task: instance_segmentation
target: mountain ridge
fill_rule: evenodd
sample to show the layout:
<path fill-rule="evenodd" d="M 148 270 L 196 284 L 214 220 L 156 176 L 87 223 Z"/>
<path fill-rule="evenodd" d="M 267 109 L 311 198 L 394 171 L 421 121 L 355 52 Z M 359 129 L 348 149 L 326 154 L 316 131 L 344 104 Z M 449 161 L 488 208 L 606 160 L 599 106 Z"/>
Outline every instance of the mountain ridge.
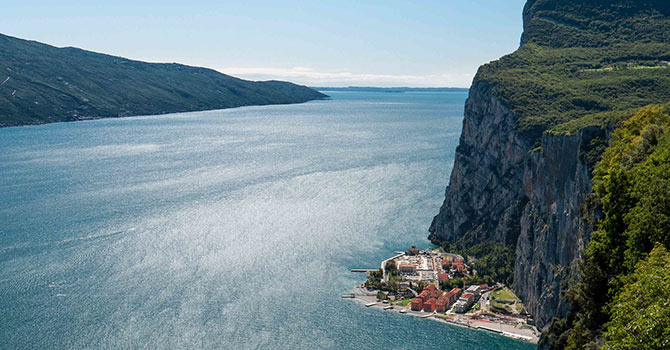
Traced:
<path fill-rule="evenodd" d="M 218 109 L 255 105 L 300 103 L 323 98 L 327 96 L 307 87 L 285 82 L 276 81 L 256 82 L 243 80 L 210 69 L 174 63 L 150 63 L 69 47 L 60 48 L 35 41 L 26 40 L 0 34 L 0 111 L 0 127 L 138 115 L 148 115 Z"/>

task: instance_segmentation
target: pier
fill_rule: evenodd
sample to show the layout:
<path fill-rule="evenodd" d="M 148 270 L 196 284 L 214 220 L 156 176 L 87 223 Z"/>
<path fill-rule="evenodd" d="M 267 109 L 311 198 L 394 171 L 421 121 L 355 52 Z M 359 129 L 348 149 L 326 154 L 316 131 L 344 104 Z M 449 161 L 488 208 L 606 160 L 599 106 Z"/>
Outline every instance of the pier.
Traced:
<path fill-rule="evenodd" d="M 378 271 L 378 269 L 351 269 L 351 272 L 360 273 L 367 273 L 371 272 Z"/>

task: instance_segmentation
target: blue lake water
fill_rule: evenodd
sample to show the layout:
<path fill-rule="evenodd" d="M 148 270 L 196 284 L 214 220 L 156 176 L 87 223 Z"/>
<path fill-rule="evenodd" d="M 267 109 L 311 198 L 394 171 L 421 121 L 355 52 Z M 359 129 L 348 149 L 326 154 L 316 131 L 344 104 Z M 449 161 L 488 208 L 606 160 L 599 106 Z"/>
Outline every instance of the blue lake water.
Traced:
<path fill-rule="evenodd" d="M 5 349 L 266 349 L 533 349 L 533 345 L 491 334 L 372 308 L 339 297 L 366 278 L 349 272 L 350 268 L 375 267 L 393 252 L 414 244 L 427 248 L 427 228 L 441 203 L 461 129 L 465 93 L 371 93 L 327 92 L 333 99 L 297 105 L 252 107 L 218 111 L 91 121 L 0 129 L 0 348 Z"/>

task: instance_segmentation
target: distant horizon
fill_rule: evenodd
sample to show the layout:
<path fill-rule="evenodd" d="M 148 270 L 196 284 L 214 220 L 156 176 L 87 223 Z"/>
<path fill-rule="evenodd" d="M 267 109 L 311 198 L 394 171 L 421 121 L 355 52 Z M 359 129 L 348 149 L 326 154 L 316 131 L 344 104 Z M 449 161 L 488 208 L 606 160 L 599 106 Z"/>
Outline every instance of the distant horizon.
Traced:
<path fill-rule="evenodd" d="M 168 0 L 118 1 L 111 3 L 85 3 L 69 0 L 54 3 L 42 0 L 10 2 L 3 6 L 3 25 L 0 31 L 16 37 L 38 41 L 59 47 L 70 46 L 146 62 L 178 62 L 185 65 L 210 68 L 222 73 L 253 81 L 280 80 L 308 86 L 347 86 L 354 85 L 388 87 L 402 86 L 415 87 L 450 86 L 462 88 L 469 87 L 478 67 L 518 48 L 522 27 L 521 13 L 525 0 L 475 0 L 467 2 L 428 0 L 416 2 L 370 0 L 363 3 L 351 0 L 343 0 L 336 3 L 320 2 L 253 0 L 242 2 L 196 0 L 186 3 Z"/>
<path fill-rule="evenodd" d="M 178 62 L 156 61 L 145 61 L 138 59 L 116 55 L 111 53 L 90 50 L 86 48 L 67 45 L 69 46 L 56 46 L 50 43 L 37 40 L 30 38 L 24 38 L 11 34 L 0 32 L 0 35 L 3 35 L 14 38 L 47 45 L 55 47 L 59 49 L 71 48 L 91 52 L 98 54 L 106 55 L 134 61 L 159 64 L 177 64 L 181 65 L 207 69 L 211 69 L 219 73 L 237 78 L 253 81 L 260 81 L 258 82 L 277 80 L 284 81 L 306 86 L 315 90 L 322 89 L 406 89 L 461 89 L 466 90 L 470 87 L 446 86 L 413 86 L 409 85 L 401 86 L 361 85 L 341 85 L 337 86 L 333 85 L 318 85 L 305 84 L 290 80 L 278 78 L 276 79 L 266 79 L 260 80 L 250 79 L 213 68 L 204 66 L 197 66 Z"/>
<path fill-rule="evenodd" d="M 381 89 L 390 90 L 395 89 L 418 90 L 426 90 L 430 89 L 441 90 L 469 90 L 469 87 L 442 86 L 374 86 L 370 85 L 364 86 L 360 85 L 342 86 L 315 86 L 307 85 L 307 87 L 318 90 L 335 89 Z"/>

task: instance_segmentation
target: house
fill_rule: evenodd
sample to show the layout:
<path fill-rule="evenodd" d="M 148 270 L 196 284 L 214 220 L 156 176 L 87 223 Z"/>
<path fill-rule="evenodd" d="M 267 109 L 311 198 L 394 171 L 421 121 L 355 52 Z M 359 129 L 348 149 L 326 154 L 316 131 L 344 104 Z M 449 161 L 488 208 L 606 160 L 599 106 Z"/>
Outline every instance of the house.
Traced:
<path fill-rule="evenodd" d="M 463 313 L 467 311 L 472 305 L 473 304 L 475 299 L 475 295 L 471 293 L 464 293 L 458 300 L 455 304 L 454 307 L 454 311 L 458 313 Z"/>
<path fill-rule="evenodd" d="M 465 292 L 468 293 L 475 295 L 478 295 L 479 293 L 479 285 L 472 285 L 468 287 Z"/>
<path fill-rule="evenodd" d="M 447 309 L 449 305 L 449 299 L 446 294 L 444 294 L 437 299 L 436 306 L 436 311 L 439 312 L 445 312 Z"/>
<path fill-rule="evenodd" d="M 436 304 L 437 300 L 434 298 L 432 298 L 427 301 L 423 303 L 423 310 L 427 312 L 431 312 L 436 310 Z"/>
<path fill-rule="evenodd" d="M 409 264 L 401 264 L 399 267 L 400 274 L 401 273 L 412 274 L 416 274 L 417 267 L 415 266 L 417 265 Z"/>
<path fill-rule="evenodd" d="M 448 292 L 447 292 L 446 296 L 448 300 L 448 306 L 449 306 L 456 302 L 461 294 L 461 289 L 459 288 L 453 288 L 453 289 Z"/>
<path fill-rule="evenodd" d="M 438 281 L 441 282 L 445 282 L 450 280 L 448 273 L 439 273 L 438 276 Z"/>
<path fill-rule="evenodd" d="M 463 263 L 456 263 L 455 265 L 458 272 L 464 273 L 468 270 L 467 269 Z"/>
<path fill-rule="evenodd" d="M 431 298 L 435 298 L 436 299 L 440 297 L 444 294 L 441 290 L 436 289 L 431 292 Z"/>
<path fill-rule="evenodd" d="M 422 299 L 418 297 L 411 301 L 411 310 L 416 311 L 421 311 L 423 307 L 423 301 Z"/>
<path fill-rule="evenodd" d="M 419 254 L 419 249 L 415 247 L 412 247 L 407 250 L 406 254 L 410 256 L 415 256 Z"/>

